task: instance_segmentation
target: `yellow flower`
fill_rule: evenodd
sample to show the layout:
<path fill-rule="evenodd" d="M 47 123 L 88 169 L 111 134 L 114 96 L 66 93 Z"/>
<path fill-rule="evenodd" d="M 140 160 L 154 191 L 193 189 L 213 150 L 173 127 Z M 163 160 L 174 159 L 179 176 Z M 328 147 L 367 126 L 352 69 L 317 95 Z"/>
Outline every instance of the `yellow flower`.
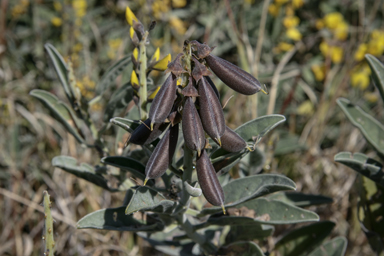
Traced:
<path fill-rule="evenodd" d="M 158 61 L 160 57 L 160 50 L 161 49 L 157 48 L 151 59 L 151 61 Z"/>
<path fill-rule="evenodd" d="M 354 87 L 358 87 L 362 90 L 365 90 L 369 85 L 369 75 L 363 72 L 356 72 L 351 75 L 351 85 Z"/>
<path fill-rule="evenodd" d="M 294 45 L 284 42 L 280 42 L 277 47 L 277 51 L 279 52 L 281 51 L 285 52 L 291 50 L 294 46 Z"/>
<path fill-rule="evenodd" d="M 172 0 L 172 6 L 175 8 L 181 8 L 185 6 L 186 6 L 187 2 L 186 0 Z"/>
<path fill-rule="evenodd" d="M 180 19 L 176 17 L 172 16 L 169 21 L 170 25 L 170 26 L 176 30 L 178 34 L 182 35 L 186 32 L 186 28 L 184 22 Z"/>
<path fill-rule="evenodd" d="M 75 15 L 80 18 L 84 16 L 85 16 L 86 12 L 87 5 L 87 1 L 85 0 L 72 0 L 72 6 L 75 11 Z"/>
<path fill-rule="evenodd" d="M 334 31 L 335 38 L 339 40 L 345 40 L 348 36 L 348 24 L 346 22 L 342 21 L 343 22 L 338 23 Z"/>
<path fill-rule="evenodd" d="M 325 66 L 323 65 L 321 66 L 316 64 L 311 66 L 311 69 L 315 76 L 315 79 L 318 81 L 323 81 L 325 77 Z"/>
<path fill-rule="evenodd" d="M 126 6 L 126 19 L 128 23 L 128 24 L 132 26 L 133 24 L 133 20 L 138 21 L 138 20 L 135 15 L 128 6 L 127 8 Z"/>
<path fill-rule="evenodd" d="M 356 61 L 360 61 L 363 60 L 368 48 L 367 44 L 363 44 L 365 43 L 361 44 L 360 44 L 356 52 L 355 53 L 354 58 Z"/>
<path fill-rule="evenodd" d="M 163 71 L 167 69 L 168 64 L 171 60 L 171 54 L 168 54 L 167 56 L 162 59 L 157 63 L 156 64 L 153 68 L 160 71 Z"/>
<path fill-rule="evenodd" d="M 137 87 L 135 88 L 139 87 L 140 84 L 136 73 L 135 70 L 132 70 L 131 76 L 131 80 L 130 80 L 131 82 L 131 84 L 134 88 Z"/>
<path fill-rule="evenodd" d="M 364 100 L 365 98 L 368 102 L 372 103 L 376 103 L 378 101 L 378 97 L 377 93 L 371 92 L 365 92 L 364 95 Z"/>
<path fill-rule="evenodd" d="M 293 6 L 289 4 L 287 4 L 285 10 L 286 16 L 293 16 L 295 11 L 294 10 Z"/>
<path fill-rule="evenodd" d="M 303 6 L 304 2 L 303 0 L 292 0 L 292 6 L 296 9 L 297 9 Z"/>
<path fill-rule="evenodd" d="M 333 63 L 337 64 L 341 62 L 343 58 L 343 48 L 336 46 L 332 46 L 334 47 L 331 47 L 330 51 L 331 59 Z"/>
<path fill-rule="evenodd" d="M 343 22 L 343 17 L 340 13 L 336 12 L 335 12 L 327 14 L 324 18 L 324 22 L 327 28 L 328 27 L 330 29 L 335 29 L 339 23 Z"/>
<path fill-rule="evenodd" d="M 319 46 L 321 53 L 325 56 L 327 56 L 329 52 L 330 46 L 324 41 L 322 43 L 321 42 Z"/>
<path fill-rule="evenodd" d="M 290 28 L 295 27 L 300 23 L 300 19 L 296 16 L 289 16 L 285 17 L 283 21 L 283 25 L 287 28 Z"/>
<path fill-rule="evenodd" d="M 83 45 L 80 43 L 76 43 L 73 47 L 73 51 L 75 52 L 79 52 L 83 49 Z"/>
<path fill-rule="evenodd" d="M 295 41 L 297 41 L 301 40 L 302 36 L 298 29 L 294 28 L 289 28 L 286 32 L 287 37 Z"/>
<path fill-rule="evenodd" d="M 309 116 L 313 114 L 314 112 L 314 107 L 313 103 L 310 100 L 306 100 L 301 104 L 300 105 L 297 109 L 297 113 L 300 115 L 304 115 Z"/>
<path fill-rule="evenodd" d="M 273 16 L 276 17 L 278 14 L 280 9 L 280 5 L 272 4 L 270 4 L 268 8 L 268 12 Z"/>
<path fill-rule="evenodd" d="M 58 17 L 55 17 L 51 19 L 51 22 L 54 26 L 59 27 L 62 25 L 62 19 Z"/>

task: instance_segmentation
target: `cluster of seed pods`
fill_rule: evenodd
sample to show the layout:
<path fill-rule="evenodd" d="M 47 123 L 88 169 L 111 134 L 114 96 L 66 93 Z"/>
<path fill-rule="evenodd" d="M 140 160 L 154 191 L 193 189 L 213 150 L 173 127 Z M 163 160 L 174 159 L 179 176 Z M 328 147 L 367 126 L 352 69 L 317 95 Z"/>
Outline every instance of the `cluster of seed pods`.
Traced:
<path fill-rule="evenodd" d="M 155 97 L 150 108 L 149 117 L 132 133 L 129 142 L 136 144 L 149 144 L 161 135 L 163 131 L 168 130 L 157 145 L 150 158 L 145 170 L 146 178 L 144 184 L 150 179 L 157 178 L 164 174 L 171 163 L 178 139 L 178 124 L 181 122 L 185 145 L 191 150 L 196 152 L 196 170 L 199 183 L 206 200 L 214 206 L 224 206 L 224 194 L 213 166 L 206 151 L 207 142 L 206 134 L 221 147 L 228 152 L 238 152 L 248 147 L 247 143 L 236 133 L 226 126 L 219 93 L 209 76 L 213 72 L 218 78 L 235 91 L 247 95 L 251 95 L 263 90 L 258 80 L 240 68 L 218 57 L 211 54 L 212 48 L 206 44 L 202 44 L 196 41 L 186 42 L 183 50 L 168 66 L 169 75 Z"/>

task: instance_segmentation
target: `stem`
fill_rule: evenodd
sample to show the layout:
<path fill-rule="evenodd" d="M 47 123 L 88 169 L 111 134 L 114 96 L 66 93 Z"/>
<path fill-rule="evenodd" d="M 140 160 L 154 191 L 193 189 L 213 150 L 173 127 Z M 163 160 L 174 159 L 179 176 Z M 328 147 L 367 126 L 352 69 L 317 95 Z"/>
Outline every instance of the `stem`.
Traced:
<path fill-rule="evenodd" d="M 191 183 L 191 181 L 193 170 L 193 151 L 191 150 L 184 144 L 184 171 L 183 173 L 182 180 Z"/>
<path fill-rule="evenodd" d="M 141 119 L 143 120 L 147 119 L 146 103 L 147 99 L 147 79 L 146 74 L 147 66 L 146 47 L 146 43 L 147 37 L 149 33 L 150 32 L 146 31 L 139 45 L 140 53 L 140 73 L 139 77 L 140 81 L 139 100 L 139 108 Z"/>
<path fill-rule="evenodd" d="M 55 243 L 53 235 L 53 220 L 51 212 L 51 206 L 50 197 L 47 191 L 43 191 L 44 196 L 43 205 L 44 205 L 45 221 L 44 223 L 45 229 L 43 240 L 45 240 L 45 248 L 44 255 L 50 256 L 54 256 L 54 251 Z"/>

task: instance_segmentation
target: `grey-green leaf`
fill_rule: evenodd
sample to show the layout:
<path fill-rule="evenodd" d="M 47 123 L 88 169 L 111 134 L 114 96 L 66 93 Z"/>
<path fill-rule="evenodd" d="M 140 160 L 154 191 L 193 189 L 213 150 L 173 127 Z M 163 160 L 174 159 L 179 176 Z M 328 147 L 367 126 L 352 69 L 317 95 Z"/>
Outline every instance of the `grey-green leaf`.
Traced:
<path fill-rule="evenodd" d="M 306 255 L 322 242 L 331 232 L 335 225 L 335 223 L 328 221 L 324 221 L 322 222 L 316 223 L 299 228 L 292 231 L 287 234 L 275 244 L 275 249 L 279 251 L 281 255 L 288 256 L 295 256 Z"/>
<path fill-rule="evenodd" d="M 372 71 L 372 76 L 374 80 L 376 86 L 380 93 L 382 99 L 384 102 L 384 65 L 375 57 L 369 54 L 366 54 L 365 57 Z"/>
<path fill-rule="evenodd" d="M 368 142 L 380 153 L 384 156 L 384 126 L 374 118 L 359 107 L 354 105 L 348 99 L 340 98 L 336 100 L 338 104 L 351 122 L 355 126 L 360 130 Z"/>
<path fill-rule="evenodd" d="M 148 187 L 143 186 L 138 188 L 137 189 L 127 207 L 125 212 L 127 215 L 140 210 L 143 211 L 149 211 L 161 213 L 171 213 L 176 203 L 174 201 L 168 200 L 162 195 L 153 189 Z"/>
<path fill-rule="evenodd" d="M 218 255 L 227 255 L 256 256 L 264 256 L 264 252 L 260 249 L 258 245 L 253 242 L 246 241 L 242 241 L 240 242 L 236 242 L 220 248 L 217 254 Z"/>
<path fill-rule="evenodd" d="M 124 207 L 102 209 L 91 213 L 85 216 L 77 222 L 77 229 L 85 229 L 89 228 L 94 229 L 110 230 L 125 231 L 131 231 L 135 232 L 142 231 L 152 232 L 157 231 L 161 231 L 165 226 L 160 222 L 156 222 L 152 224 L 147 224 L 143 221 L 139 221 L 132 216 L 125 216 L 125 207 Z"/>
<path fill-rule="evenodd" d="M 384 173 L 382 169 L 382 164 L 373 159 L 372 159 L 361 153 L 357 153 L 353 154 L 349 152 L 341 152 L 334 156 L 335 161 L 343 164 L 349 167 L 368 178 L 381 185 L 384 186 Z"/>
<path fill-rule="evenodd" d="M 60 168 L 80 178 L 82 178 L 90 182 L 103 188 L 113 192 L 117 191 L 117 189 L 110 188 L 108 185 L 107 181 L 103 176 L 96 173 L 93 167 L 88 164 L 84 163 L 78 164 L 76 159 L 72 157 L 66 156 L 57 156 L 52 159 L 52 165 L 56 167 Z"/>
<path fill-rule="evenodd" d="M 48 107 L 53 113 L 57 118 L 57 119 L 67 130 L 70 133 L 74 136 L 79 143 L 85 143 L 83 138 L 78 131 L 74 125 L 77 125 L 79 121 L 77 119 L 75 115 L 71 111 L 69 107 L 58 99 L 55 95 L 43 90 L 35 89 L 30 92 L 30 94 L 38 99 Z"/>
<path fill-rule="evenodd" d="M 131 55 L 126 55 L 128 56 L 125 56 L 119 60 L 106 71 L 99 82 L 96 87 L 96 93 L 97 95 L 101 95 L 115 80 L 124 70 L 127 66 L 131 64 L 132 65 L 131 59 Z"/>
<path fill-rule="evenodd" d="M 108 123 L 110 119 L 121 112 L 127 107 L 129 103 L 133 98 L 133 89 L 130 84 L 131 83 L 126 83 L 114 92 L 109 100 L 104 112 L 103 121 Z"/>
<path fill-rule="evenodd" d="M 318 195 L 305 194 L 297 192 L 279 192 L 267 196 L 267 198 L 271 199 L 278 200 L 300 207 L 305 207 L 315 205 L 325 204 L 329 204 L 333 203 L 333 199 L 329 197 Z"/>
<path fill-rule="evenodd" d="M 138 178 L 142 180 L 145 180 L 145 166 L 140 162 L 134 159 L 129 157 L 119 156 L 109 156 L 101 159 L 101 162 L 108 165 L 114 166 L 123 170 L 129 171 L 131 173 Z M 154 185 L 154 181 L 148 181 L 148 185 Z"/>
<path fill-rule="evenodd" d="M 117 117 L 115 117 L 110 120 L 111 123 L 116 125 L 122 128 L 128 132 L 132 133 L 140 124 L 136 121 L 125 118 Z"/>
<path fill-rule="evenodd" d="M 44 45 L 44 46 L 50 58 L 51 59 L 55 70 L 64 89 L 66 95 L 69 101 L 72 102 L 73 98 L 74 92 L 71 91 L 71 86 L 69 85 L 68 76 L 68 70 L 65 62 L 62 56 L 61 55 L 54 46 L 48 43 Z"/>
<path fill-rule="evenodd" d="M 278 191 L 285 190 L 295 190 L 296 186 L 294 182 L 285 176 L 273 174 L 259 174 L 261 175 L 250 176 L 234 180 L 223 186 L 223 188 L 225 199 L 225 208 L 235 206 L 243 202 L 268 194 Z M 201 215 L 211 214 L 212 213 L 221 211 L 221 207 L 212 207 L 201 210 Z"/>
<path fill-rule="evenodd" d="M 309 256 L 341 256 L 345 255 L 345 253 L 347 246 L 347 241 L 345 237 L 340 236 L 333 239 L 323 244 L 310 253 Z"/>
<path fill-rule="evenodd" d="M 227 243 L 231 242 L 238 241 L 246 241 L 258 239 L 262 239 L 272 235 L 274 231 L 274 226 L 255 223 L 251 224 L 249 223 L 245 225 L 234 225 L 230 227 L 230 230 L 225 239 Z"/>

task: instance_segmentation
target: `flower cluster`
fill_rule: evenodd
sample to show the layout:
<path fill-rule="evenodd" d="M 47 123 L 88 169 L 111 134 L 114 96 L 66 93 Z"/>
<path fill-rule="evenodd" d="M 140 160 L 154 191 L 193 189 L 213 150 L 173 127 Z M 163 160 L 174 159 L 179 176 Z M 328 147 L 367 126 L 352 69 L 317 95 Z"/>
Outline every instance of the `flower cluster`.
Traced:
<path fill-rule="evenodd" d="M 150 157 L 145 170 L 146 176 L 144 184 L 149 180 L 162 176 L 167 169 L 173 157 L 178 138 L 178 126 L 181 121 L 185 145 L 191 150 L 197 152 L 196 167 L 198 179 L 204 195 L 208 202 L 214 205 L 223 207 L 224 201 L 224 194 L 216 175 L 216 172 L 204 148 L 210 147 L 205 134 L 212 138 L 214 142 L 228 152 L 238 152 L 246 148 L 250 149 L 245 141 L 237 134 L 225 125 L 224 116 L 218 91 L 209 76 L 212 70 L 224 83 L 237 92 L 247 95 L 251 95 L 261 91 L 266 92 L 262 89 L 258 80 L 240 68 L 218 57 L 211 54 L 212 48 L 206 44 L 202 44 L 196 41 L 186 42 L 183 50 L 168 66 L 169 76 L 158 91 L 150 107 L 148 119 L 143 122 L 131 135 L 129 142 L 136 144 L 148 144 L 158 138 L 163 131 L 167 130 Z"/>

